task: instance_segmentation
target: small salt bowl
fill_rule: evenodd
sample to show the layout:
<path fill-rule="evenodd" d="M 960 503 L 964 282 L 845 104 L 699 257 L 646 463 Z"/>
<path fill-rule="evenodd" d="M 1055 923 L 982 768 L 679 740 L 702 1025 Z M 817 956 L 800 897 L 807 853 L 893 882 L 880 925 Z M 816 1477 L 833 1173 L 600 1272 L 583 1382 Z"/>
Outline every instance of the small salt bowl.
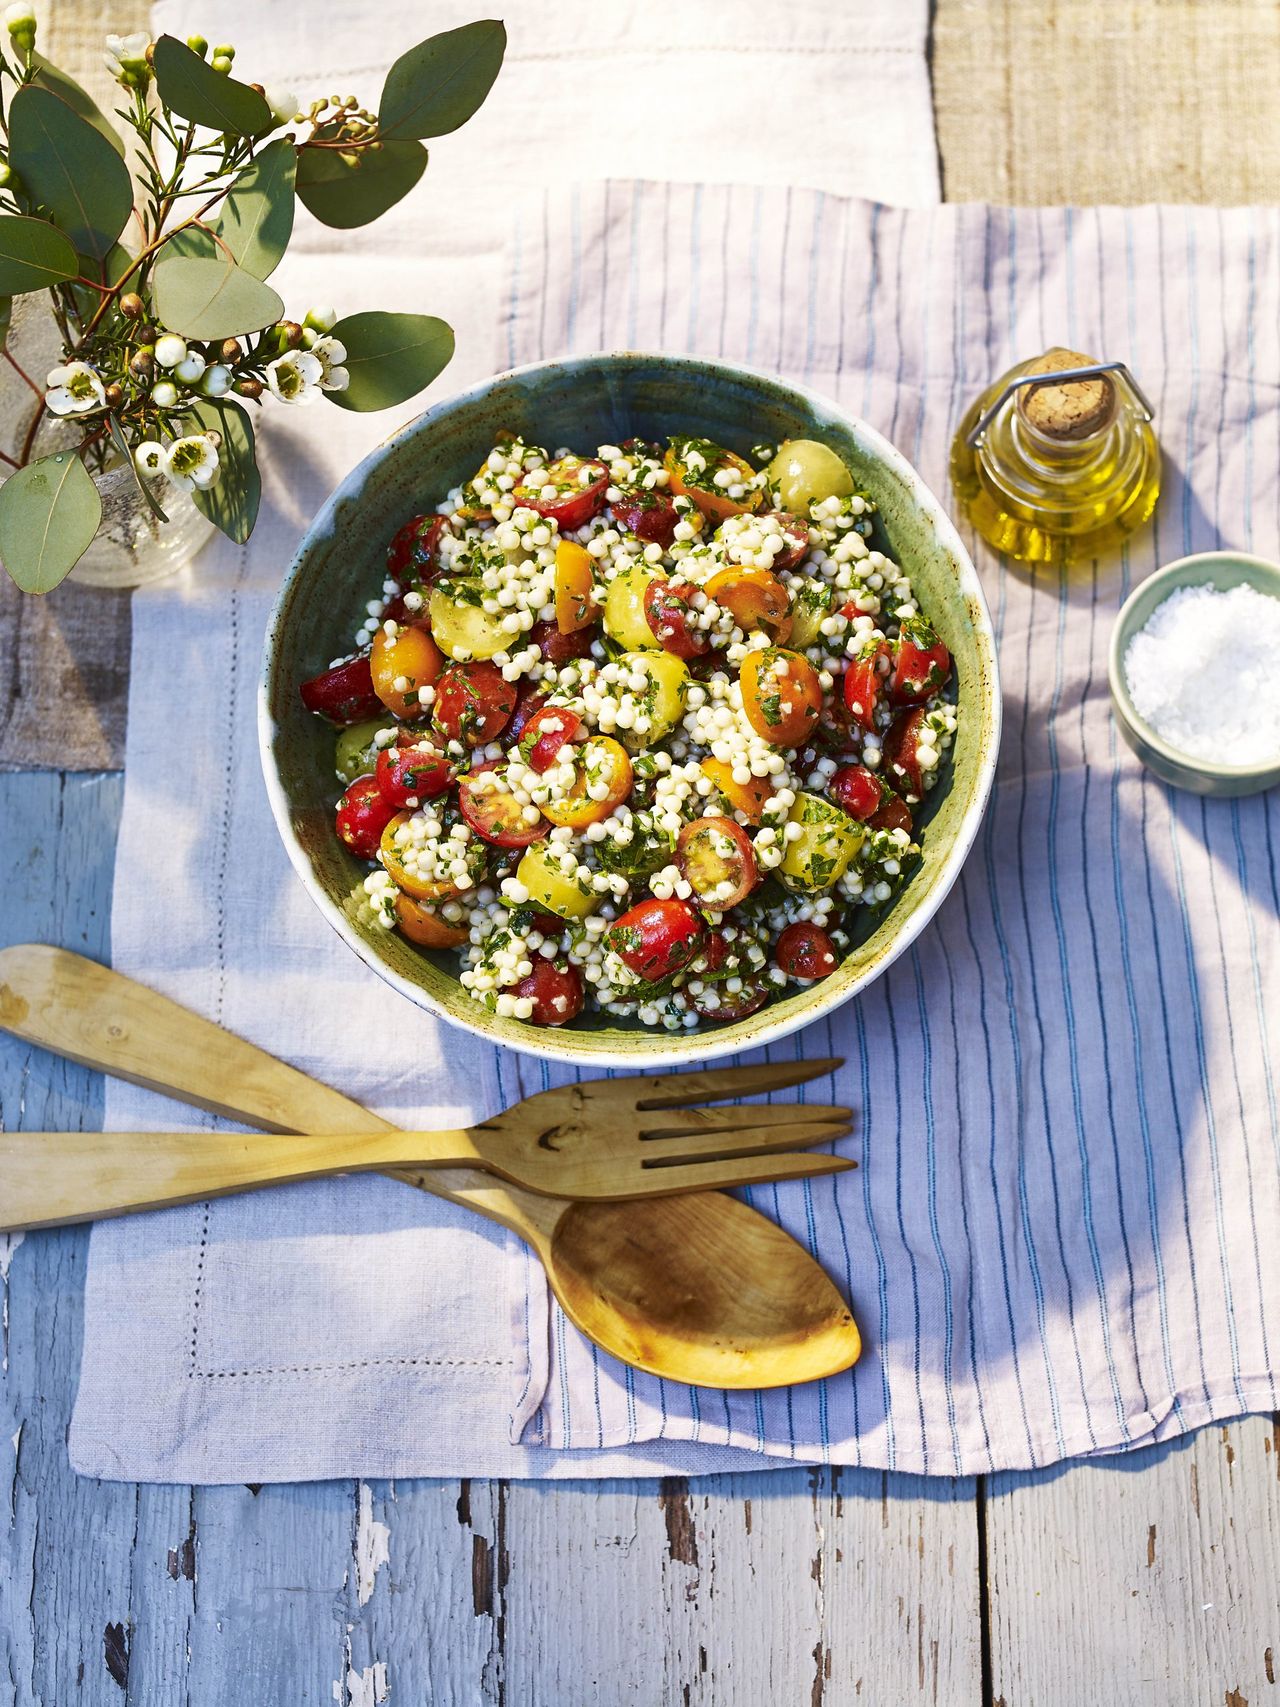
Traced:
<path fill-rule="evenodd" d="M 1225 750 L 1221 760 L 1188 753 L 1171 744 L 1137 711 L 1126 674 L 1126 658 L 1133 638 L 1146 628 L 1156 610 L 1181 589 L 1208 588 L 1223 592 L 1245 585 L 1280 602 L 1280 566 L 1257 557 L 1232 551 L 1216 551 L 1186 557 L 1165 566 L 1139 585 L 1121 607 L 1112 635 L 1108 665 L 1111 696 L 1117 724 L 1127 744 L 1154 773 L 1175 786 L 1204 795 L 1225 798 L 1255 794 L 1280 784 L 1280 740 L 1273 756 L 1246 764 L 1229 764 Z M 1222 694 L 1231 694 L 1230 679 L 1222 680 Z"/>

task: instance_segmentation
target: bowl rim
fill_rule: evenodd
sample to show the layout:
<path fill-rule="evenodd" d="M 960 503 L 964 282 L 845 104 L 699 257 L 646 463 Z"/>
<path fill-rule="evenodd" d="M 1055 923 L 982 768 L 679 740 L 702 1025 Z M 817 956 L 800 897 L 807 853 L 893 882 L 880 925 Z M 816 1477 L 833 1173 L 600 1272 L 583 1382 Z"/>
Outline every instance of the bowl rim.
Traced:
<path fill-rule="evenodd" d="M 324 918 L 363 963 L 421 1010 L 496 1047 L 510 1047 L 539 1059 L 605 1070 L 694 1064 L 765 1047 L 811 1024 L 856 997 L 900 958 L 931 922 L 957 880 L 983 822 L 995 780 L 1003 723 L 1003 705 L 994 628 L 981 579 L 953 521 L 911 462 L 874 428 L 824 394 L 802 383 L 745 364 L 693 355 L 622 348 L 540 360 L 497 372 L 429 406 L 371 449 L 329 494 L 304 531 L 282 579 L 265 628 L 257 710 L 259 756 L 271 812 L 293 868 Z M 819 423 L 826 417 L 852 428 L 866 448 L 890 468 L 935 529 L 939 544 L 960 566 L 960 591 L 971 604 L 991 690 L 984 747 L 979 750 L 974 779 L 974 795 L 935 877 L 931 894 L 910 914 L 878 960 L 855 983 L 824 996 L 820 985 L 812 985 L 815 1001 L 801 1010 L 767 1021 L 765 1008 L 750 1036 L 740 1036 L 737 1021 L 717 1031 L 655 1032 L 648 1044 L 575 1050 L 572 1032 L 528 1027 L 529 1041 L 495 1037 L 485 1024 L 451 1012 L 427 990 L 398 972 L 352 929 L 342 909 L 322 887 L 294 830 L 290 806 L 272 753 L 276 727 L 270 705 L 276 635 L 290 591 L 317 532 L 331 531 L 339 504 L 356 497 L 371 471 L 430 420 L 483 399 L 497 385 L 558 370 L 562 375 L 599 368 L 620 360 L 661 364 L 706 378 L 708 370 L 786 390 L 801 400 Z"/>
<path fill-rule="evenodd" d="M 1147 620 L 1176 590 L 1189 585 L 1211 585 L 1223 590 L 1212 571 L 1222 565 L 1241 566 L 1276 584 L 1276 596 L 1280 598 L 1280 563 L 1246 552 L 1223 548 L 1186 555 L 1160 567 L 1133 588 L 1117 613 L 1112 630 L 1108 654 L 1108 677 L 1114 709 L 1143 742 L 1169 766 L 1201 777 L 1234 782 L 1261 782 L 1280 775 L 1280 757 L 1249 765 L 1231 765 L 1202 759 L 1170 744 L 1139 713 L 1133 703 L 1124 670 L 1124 652 L 1137 630 L 1133 626 L 1138 608 L 1151 596 L 1178 580 L 1181 585 L 1153 601 Z M 1205 571 L 1199 582 L 1182 580 L 1187 570 Z M 1250 576 L 1245 576 L 1249 585 L 1257 585 Z"/>

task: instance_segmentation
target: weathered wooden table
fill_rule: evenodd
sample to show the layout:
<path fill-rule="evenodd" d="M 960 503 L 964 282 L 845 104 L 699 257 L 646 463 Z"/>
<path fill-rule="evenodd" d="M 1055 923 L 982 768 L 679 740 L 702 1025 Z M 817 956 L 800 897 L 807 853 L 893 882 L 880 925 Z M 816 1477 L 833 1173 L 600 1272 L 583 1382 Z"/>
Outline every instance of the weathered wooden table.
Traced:
<path fill-rule="evenodd" d="M 942 1707 L 1073 1707 L 1096 1700 L 1114 1707 L 1255 1707 L 1280 1698 L 1280 1421 L 1259 1417 L 1105 1463 L 963 1481 L 802 1470 L 684 1481 L 542 1485 L 420 1482 L 198 1489 L 90 1483 L 70 1474 L 64 1444 L 79 1357 L 86 1234 L 73 1230 L 0 1246 L 0 1355 L 4 1379 L 0 1439 L 12 1439 L 13 1465 L 0 1478 L 0 1701 L 26 1704 L 293 1703 L 604 1704 L 942 1703 Z M 945 179 L 950 195 L 1014 200 L 1277 199 L 1278 130 L 1256 119 L 1280 72 L 1280 14 L 1272 0 L 1106 4 L 1101 0 L 939 0 L 932 46 Z M 32 773 L 0 777 L 1 942 L 40 938 L 105 958 L 120 777 Z M 0 1118 L 39 1129 L 98 1122 L 102 1087 L 91 1075 L 0 1039 Z"/>

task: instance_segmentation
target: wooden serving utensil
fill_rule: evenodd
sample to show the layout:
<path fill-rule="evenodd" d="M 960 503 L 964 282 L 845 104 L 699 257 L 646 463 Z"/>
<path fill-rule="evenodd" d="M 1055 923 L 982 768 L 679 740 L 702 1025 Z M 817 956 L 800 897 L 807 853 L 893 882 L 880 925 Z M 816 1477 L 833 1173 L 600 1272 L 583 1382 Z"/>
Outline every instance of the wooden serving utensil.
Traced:
<path fill-rule="evenodd" d="M 846 1170 L 854 1164 L 834 1156 L 789 1153 L 848 1136 L 852 1112 L 843 1106 L 799 1104 L 696 1107 L 700 1099 L 767 1092 L 793 1086 L 832 1070 L 833 1061 L 818 1060 L 588 1082 L 534 1092 L 495 1117 L 465 1129 L 292 1135 L 178 1131 L 0 1132 L 0 1232 L 63 1225 L 188 1203 L 276 1184 L 388 1168 L 481 1168 L 485 1173 L 543 1195 L 580 1200 L 616 1200 L 816 1177 Z"/>
<path fill-rule="evenodd" d="M 552 1290 L 571 1321 L 601 1348 L 635 1367 L 688 1384 L 721 1388 L 762 1388 L 811 1381 L 849 1368 L 858 1358 L 862 1343 L 852 1313 L 818 1263 L 784 1231 L 737 1200 L 718 1192 L 607 1202 L 571 1201 L 494 1184 L 473 1170 L 439 1171 L 399 1167 L 383 1169 L 393 1178 L 472 1210 L 517 1232 L 543 1262 Z M 275 1132 L 364 1134 L 396 1130 L 356 1103 L 152 990 L 78 955 L 41 945 L 19 945 L 0 951 L 0 1027 L 65 1057 L 238 1121 Z"/>

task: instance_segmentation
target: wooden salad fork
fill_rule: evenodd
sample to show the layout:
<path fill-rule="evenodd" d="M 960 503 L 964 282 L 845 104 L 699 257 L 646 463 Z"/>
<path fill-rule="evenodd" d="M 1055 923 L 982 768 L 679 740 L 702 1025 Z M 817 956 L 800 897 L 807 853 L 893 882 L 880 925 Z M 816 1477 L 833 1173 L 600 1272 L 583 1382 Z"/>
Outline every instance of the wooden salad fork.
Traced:
<path fill-rule="evenodd" d="M 608 1202 L 583 1202 L 530 1193 L 494 1181 L 474 1168 L 437 1171 L 389 1168 L 389 1177 L 496 1221 L 526 1241 L 546 1271 L 550 1287 L 571 1323 L 604 1351 L 642 1370 L 683 1383 L 714 1388 L 755 1389 L 807 1382 L 846 1370 L 860 1357 L 861 1337 L 849 1307 L 817 1261 L 792 1236 L 739 1200 L 719 1191 Z M 70 952 L 28 943 L 0 951 L 0 1028 L 69 1059 L 268 1132 L 391 1133 L 395 1129 L 336 1091 L 134 981 Z"/>
<path fill-rule="evenodd" d="M 854 1165 L 843 1157 L 791 1153 L 849 1136 L 852 1115 L 845 1106 L 804 1104 L 697 1106 L 702 1100 L 788 1089 L 833 1070 L 835 1060 L 816 1060 L 577 1083 L 532 1094 L 495 1117 L 462 1130 L 254 1136 L 224 1131 L 124 1132 L 0 1132 L 0 1232 L 63 1225 L 172 1206 L 272 1185 L 388 1167 L 420 1169 L 474 1167 L 543 1195 L 585 1200 L 658 1196 L 827 1175 Z"/>

